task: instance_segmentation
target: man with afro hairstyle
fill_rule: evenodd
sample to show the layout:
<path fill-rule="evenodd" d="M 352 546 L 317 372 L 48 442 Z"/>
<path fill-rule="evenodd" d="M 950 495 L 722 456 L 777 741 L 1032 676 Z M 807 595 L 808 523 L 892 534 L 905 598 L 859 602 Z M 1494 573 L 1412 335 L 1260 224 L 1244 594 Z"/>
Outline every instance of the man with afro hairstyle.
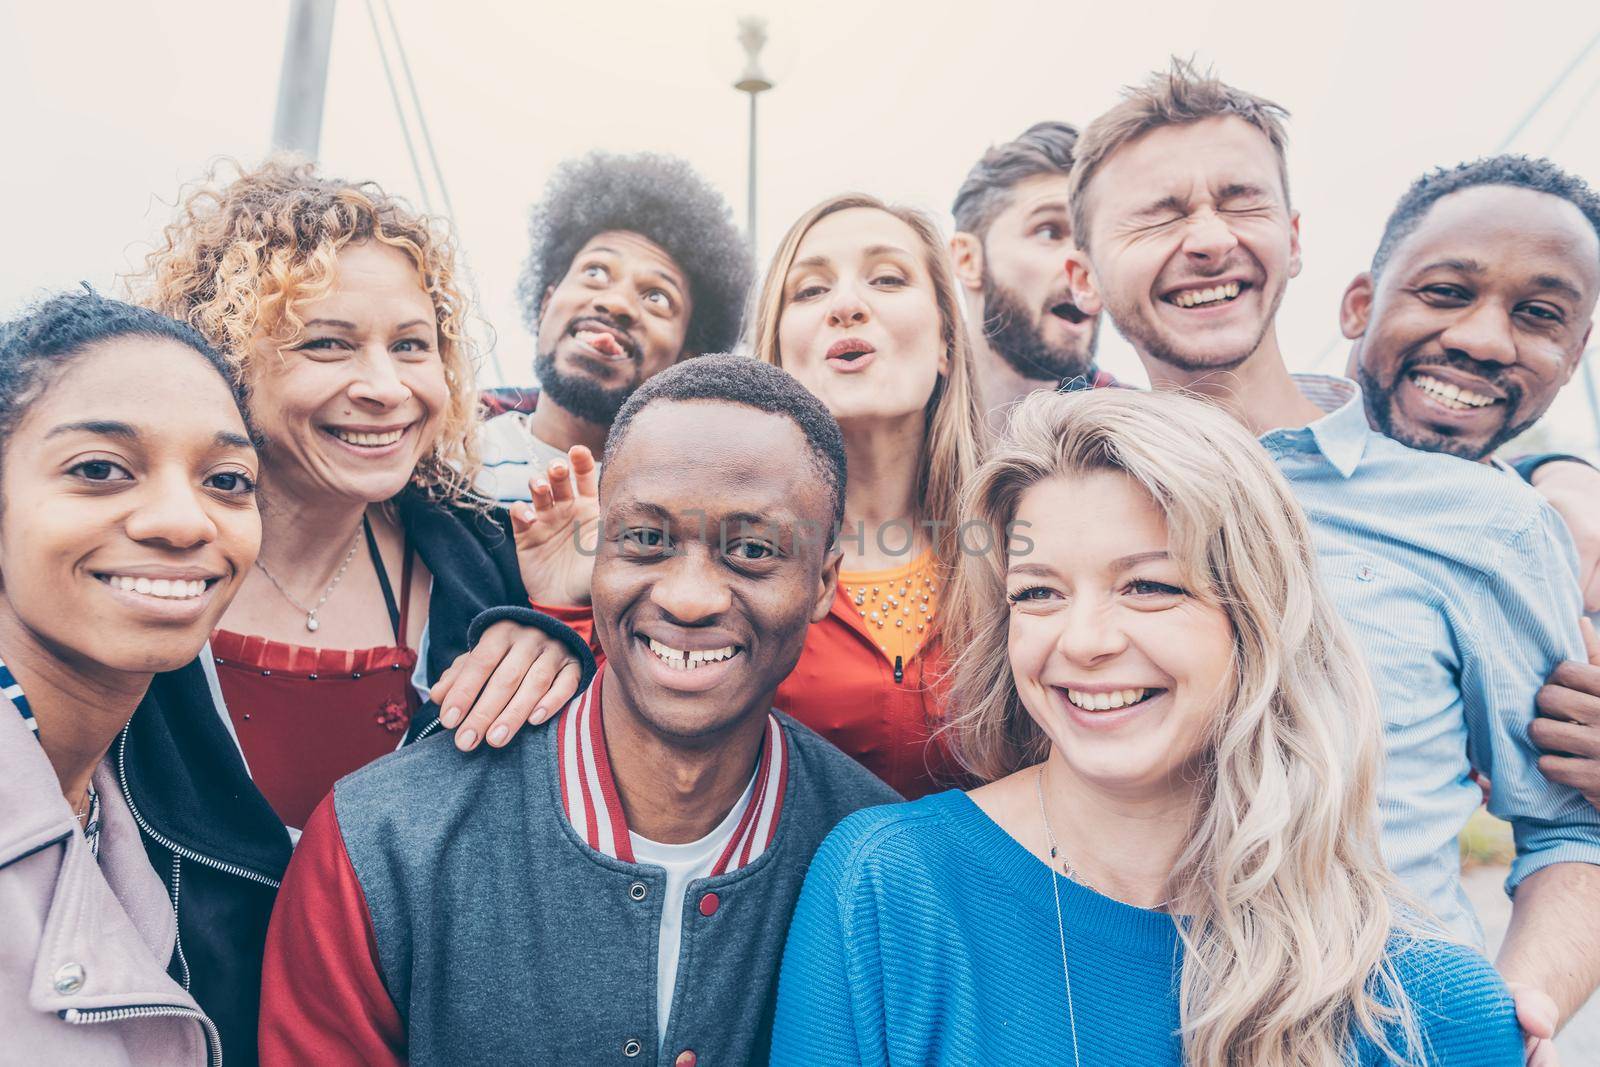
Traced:
<path fill-rule="evenodd" d="M 550 462 L 567 460 L 570 449 L 583 445 L 591 455 L 601 453 L 612 421 L 628 397 L 651 376 L 691 355 L 730 350 L 737 341 L 753 272 L 749 251 L 724 198 L 682 159 L 653 154 L 620 155 L 597 152 L 558 165 L 530 218 L 530 251 L 517 286 L 525 322 L 537 339 L 534 366 L 539 392 L 488 420 L 481 443 L 485 467 L 479 490 L 502 501 L 530 500 L 529 479 L 542 479 Z"/>

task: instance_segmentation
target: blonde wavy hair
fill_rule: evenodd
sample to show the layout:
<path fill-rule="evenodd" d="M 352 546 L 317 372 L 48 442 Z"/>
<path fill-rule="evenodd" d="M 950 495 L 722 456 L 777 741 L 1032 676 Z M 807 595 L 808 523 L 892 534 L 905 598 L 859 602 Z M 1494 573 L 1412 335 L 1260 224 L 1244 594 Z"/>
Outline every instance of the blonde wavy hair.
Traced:
<path fill-rule="evenodd" d="M 986 427 L 976 392 L 973 356 L 959 310 L 956 286 L 944 251 L 946 244 L 932 218 L 917 209 L 889 204 L 870 195 L 854 193 L 831 197 L 802 214 L 786 233 L 768 269 L 756 299 L 751 350 L 756 358 L 781 367 L 783 363 L 778 333 L 785 302 L 785 282 L 804 237 L 818 221 L 840 211 L 861 208 L 884 212 L 906 224 L 917 235 L 933 288 L 949 370 L 939 377 L 924 407 L 924 443 L 916 474 L 916 498 L 920 505 L 919 521 L 937 522 L 934 549 L 939 565 L 947 574 L 954 569 L 958 550 L 957 524 L 961 487 L 969 480 L 981 458 L 986 439 Z"/>
<path fill-rule="evenodd" d="M 1307 521 L 1289 487 L 1259 444 L 1227 414 L 1191 396 L 1103 389 L 1091 394 L 1035 394 L 1016 407 L 1006 432 L 965 492 L 962 518 L 989 524 L 999 550 L 960 557 L 946 622 L 949 645 L 962 650 L 952 668 L 950 739 L 962 765 L 986 781 L 1003 777 L 1045 759 L 1050 744 L 1020 700 L 1009 666 L 1006 531 L 1029 487 L 1051 479 L 1119 471 L 1147 491 L 1166 515 L 1170 552 L 1197 593 L 1219 602 L 1233 626 L 1234 668 L 1206 741 L 1197 811 L 1167 887 L 1173 898 L 1193 903 L 1193 917 L 1175 923 L 1186 947 L 1180 994 L 1185 1062 L 1200 1067 L 1340 1067 L 1357 1029 L 1397 1062 L 1420 1062 L 1422 1053 L 1413 1013 L 1390 961 L 1390 937 L 1420 921 L 1380 857 L 1375 819 L 1382 736 L 1377 703 L 1361 658 L 1323 591 Z"/>
<path fill-rule="evenodd" d="M 161 242 L 146 258 L 144 270 L 125 279 L 134 300 L 193 326 L 227 357 L 241 384 L 248 389 L 258 378 L 253 343 L 264 335 L 282 351 L 303 337 L 304 325 L 297 308 L 327 295 L 334 285 L 337 254 L 348 245 L 374 239 L 405 253 L 417 268 L 419 282 L 433 303 L 448 397 L 434 450 L 419 463 L 411 482 L 434 498 L 465 501 L 480 462 L 474 447 L 479 417 L 476 378 L 477 358 L 466 329 L 468 304 L 458 278 L 455 243 L 445 222 L 416 212 L 372 182 L 348 182 L 319 175 L 313 163 L 278 156 L 249 171 L 234 162 L 232 180 L 219 180 L 220 166 L 183 196 L 176 219 L 163 230 Z"/>

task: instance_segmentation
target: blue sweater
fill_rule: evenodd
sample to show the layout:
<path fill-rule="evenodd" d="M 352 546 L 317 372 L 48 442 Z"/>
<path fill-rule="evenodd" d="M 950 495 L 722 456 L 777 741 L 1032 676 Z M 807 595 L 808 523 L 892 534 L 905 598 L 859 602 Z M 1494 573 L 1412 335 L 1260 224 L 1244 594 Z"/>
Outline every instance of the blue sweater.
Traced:
<path fill-rule="evenodd" d="M 815 855 L 795 914 L 781 968 L 772 1064 L 968 1064 L 1073 1063 L 1051 871 L 960 792 L 952 790 L 911 803 L 863 810 L 840 822 Z M 1126 905 L 1059 878 L 1079 1050 L 1082 1065 L 1177 1065 L 1182 1062 L 1177 991 L 1183 950 L 1171 916 Z M 1521 1067 L 1523 1060 L 1512 1000 L 1491 965 L 1471 949 L 1439 941 L 1396 941 L 1395 967 L 1411 999 L 1430 1063 L 1450 1067 Z M 1354 1063 L 1383 1062 L 1367 1041 L 1357 1038 Z"/>

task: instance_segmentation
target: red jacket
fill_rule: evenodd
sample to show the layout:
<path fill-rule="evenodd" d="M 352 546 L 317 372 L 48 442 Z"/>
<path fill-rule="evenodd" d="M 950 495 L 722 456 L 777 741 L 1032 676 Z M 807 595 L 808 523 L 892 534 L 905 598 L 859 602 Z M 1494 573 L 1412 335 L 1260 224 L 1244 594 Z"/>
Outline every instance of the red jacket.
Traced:
<path fill-rule="evenodd" d="M 776 706 L 822 736 L 910 800 L 963 782 L 943 738 L 934 734 L 942 720 L 942 675 L 947 665 L 937 633 L 899 670 L 878 648 L 860 615 L 839 585 L 827 616 L 810 627 L 799 662 L 777 692 Z M 599 656 L 591 608 L 534 605 L 582 633 Z"/>

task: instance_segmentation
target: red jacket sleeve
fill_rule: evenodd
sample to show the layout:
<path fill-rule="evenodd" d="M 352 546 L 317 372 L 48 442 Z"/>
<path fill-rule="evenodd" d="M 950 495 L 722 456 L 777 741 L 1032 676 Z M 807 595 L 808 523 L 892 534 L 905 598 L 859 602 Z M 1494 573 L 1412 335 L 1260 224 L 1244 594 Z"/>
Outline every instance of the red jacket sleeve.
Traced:
<path fill-rule="evenodd" d="M 603 661 L 604 655 L 594 631 L 593 610 L 591 606 L 559 605 L 549 605 L 530 601 L 531 606 L 537 610 L 554 618 L 570 627 L 586 641 L 596 658 L 597 668 Z"/>
<path fill-rule="evenodd" d="M 399 1016 L 380 976 L 375 938 L 366 901 L 346 851 L 330 793 L 311 814 L 288 867 L 269 923 L 264 962 L 259 1036 L 260 1062 L 266 1067 L 298 1065 L 403 1065 L 407 1041 Z"/>

